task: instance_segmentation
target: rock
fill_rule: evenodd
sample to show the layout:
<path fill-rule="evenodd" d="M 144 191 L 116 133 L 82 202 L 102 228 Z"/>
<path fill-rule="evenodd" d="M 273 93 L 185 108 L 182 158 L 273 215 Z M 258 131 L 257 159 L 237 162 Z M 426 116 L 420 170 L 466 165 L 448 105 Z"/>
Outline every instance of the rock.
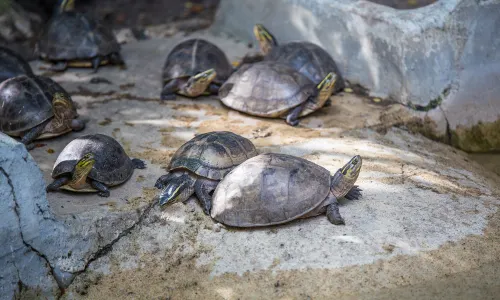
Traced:
<path fill-rule="evenodd" d="M 253 41 L 252 26 L 256 23 L 264 23 L 281 42 L 296 40 L 307 40 L 323 46 L 336 61 L 342 73 L 349 82 L 367 88 L 371 96 L 389 99 L 429 112 L 430 121 L 437 124 L 436 131 L 430 133 L 466 151 L 500 151 L 500 139 L 498 135 L 500 104 L 499 94 L 500 90 L 500 36 L 496 28 L 500 28 L 500 1 L 443 0 L 415 10 L 398 10 L 366 1 L 340 0 L 330 4 L 324 1 L 291 0 L 265 1 L 242 1 L 237 3 L 229 0 L 221 0 L 212 32 L 224 32 L 244 40 Z M 434 114 L 430 111 L 441 109 L 443 113 Z"/>

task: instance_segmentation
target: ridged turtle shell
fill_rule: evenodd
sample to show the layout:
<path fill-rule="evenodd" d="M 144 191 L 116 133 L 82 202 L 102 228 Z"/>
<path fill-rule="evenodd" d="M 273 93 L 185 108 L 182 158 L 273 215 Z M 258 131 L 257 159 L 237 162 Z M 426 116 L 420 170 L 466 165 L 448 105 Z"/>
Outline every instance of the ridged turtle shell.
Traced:
<path fill-rule="evenodd" d="M 57 92 L 66 94 L 69 99 L 71 99 L 65 90 L 58 84 L 49 78 L 40 76 L 28 76 L 22 75 L 3 81 L 0 85 L 0 131 L 10 135 L 16 136 L 27 130 L 32 128 L 53 117 L 52 104 L 53 94 Z M 75 106 L 73 104 L 73 111 L 75 116 L 77 115 Z"/>
<path fill-rule="evenodd" d="M 196 174 L 210 179 L 217 180 L 221 179 L 236 166 L 248 159 L 257 155 L 257 151 L 252 142 L 245 138 L 231 132 L 223 131 L 211 132 L 198 135 L 181 146 L 176 152 L 172 158 L 168 167 L 169 171 L 177 169 L 187 169 Z"/>
<path fill-rule="evenodd" d="M 331 178 L 328 170 L 316 164 L 301 158 L 284 154 L 272 153 L 265 153 L 249 159 L 231 171 L 218 185 L 213 195 L 211 217 L 224 224 L 237 227 L 251 227 L 264 226 L 284 223 L 301 217 L 321 205 L 329 193 Z"/>
<path fill-rule="evenodd" d="M 168 55 L 163 68 L 163 72 L 162 76 L 164 83 L 176 78 L 189 77 L 212 68 L 216 70 L 217 76 L 214 82 L 222 83 L 229 77 L 233 70 L 232 66 L 224 52 L 217 46 L 203 39 L 190 39 L 180 43 L 174 47 Z"/>
<path fill-rule="evenodd" d="M 219 91 L 219 96 L 222 102 L 227 106 L 236 110 L 258 116 L 267 117 L 276 117 L 280 116 L 285 112 L 305 102 L 309 97 L 317 94 L 316 85 L 308 78 L 289 66 L 284 64 L 271 61 L 265 61 L 252 64 L 246 64 L 241 67 L 234 73 L 230 77 L 222 86 Z"/>
<path fill-rule="evenodd" d="M 91 134 L 82 136 L 71 141 L 62 151 L 59 155 L 54 165 L 52 173 L 53 178 L 72 173 L 77 162 L 87 153 L 92 152 L 96 161 L 88 177 L 109 186 L 117 185 L 126 181 L 132 175 L 134 168 L 132 161 L 126 153 L 121 145 L 113 138 L 102 134 Z"/>
<path fill-rule="evenodd" d="M 270 53 L 265 58 L 265 60 L 275 61 L 286 64 L 308 77 L 313 83 L 319 84 L 326 76 L 329 72 L 334 72 L 337 76 L 334 93 L 341 90 L 346 86 L 340 72 L 333 58 L 321 47 L 315 44 L 308 42 L 296 41 L 298 42 L 291 42 L 274 47 Z"/>
<path fill-rule="evenodd" d="M 32 75 L 32 70 L 30 66 L 21 56 L 17 54 L 13 51 L 9 49 L 4 47 L 0 47 L 0 82 L 1 82 L 7 79 L 21 75 Z"/>
<path fill-rule="evenodd" d="M 94 19 L 89 17 L 84 14 L 73 12 L 65 12 L 55 16 L 47 25 L 42 33 L 38 42 L 38 50 L 41 57 L 50 60 L 84 60 L 98 56 L 105 56 L 114 53 L 119 52 L 120 47 L 112 32 Z"/>

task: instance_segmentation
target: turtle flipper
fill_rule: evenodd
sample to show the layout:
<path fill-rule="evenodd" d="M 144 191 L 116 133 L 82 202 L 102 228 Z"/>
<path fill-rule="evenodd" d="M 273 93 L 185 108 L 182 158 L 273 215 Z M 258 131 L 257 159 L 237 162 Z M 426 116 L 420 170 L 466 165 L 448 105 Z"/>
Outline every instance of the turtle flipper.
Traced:
<path fill-rule="evenodd" d="M 328 197 L 330 198 L 331 204 L 327 206 L 327 209 L 326 214 L 327 218 L 332 224 L 337 225 L 345 225 L 345 222 L 341 215 L 339 211 L 339 205 L 337 200 L 335 196 L 330 193 Z"/>
<path fill-rule="evenodd" d="M 50 67 L 50 71 L 57 72 L 61 72 L 66 70 L 68 66 L 68 62 L 66 61 L 60 61 L 54 64 Z"/>
<path fill-rule="evenodd" d="M 60 187 L 66 184 L 70 181 L 70 178 L 68 177 L 62 177 L 55 179 L 53 182 L 46 187 L 46 192 L 49 192 L 58 191 Z"/>
<path fill-rule="evenodd" d="M 305 106 L 304 104 L 303 104 L 296 107 L 287 115 L 286 119 L 286 123 L 292 126 L 295 126 L 299 124 L 299 122 L 298 118 L 300 115 Z"/>
<path fill-rule="evenodd" d="M 32 150 L 35 146 L 32 142 L 39 136 L 40 136 L 47 124 L 50 120 L 47 121 L 42 123 L 32 128 L 28 131 L 22 136 L 21 141 L 26 147 L 28 150 Z"/>
<path fill-rule="evenodd" d="M 356 200 L 360 199 L 362 195 L 361 192 L 362 190 L 356 185 L 349 190 L 349 192 L 343 197 L 349 200 Z"/>
<path fill-rule="evenodd" d="M 179 89 L 181 82 L 179 79 L 173 79 L 168 82 L 164 87 L 161 93 L 160 99 L 163 100 L 173 100 L 177 99 L 175 94 Z"/>
<path fill-rule="evenodd" d="M 131 159 L 131 160 L 135 169 L 145 169 L 146 167 L 146 163 L 142 160 L 135 158 Z"/>
<path fill-rule="evenodd" d="M 110 196 L 110 192 L 107 186 L 104 184 L 100 182 L 93 180 L 91 180 L 91 186 L 95 189 L 99 191 L 98 194 L 99 196 L 104 197 L 108 197 Z"/>
<path fill-rule="evenodd" d="M 205 214 L 210 215 L 210 213 L 212 202 L 212 196 L 209 194 L 214 191 L 218 184 L 218 181 L 216 181 L 208 179 L 197 179 L 194 188 L 195 188 L 195 192 Z"/>
<path fill-rule="evenodd" d="M 163 189 L 164 187 L 172 177 L 174 175 L 170 173 L 166 173 L 168 174 L 163 175 L 157 179 L 156 184 L 155 182 L 155 187 L 159 189 Z"/>

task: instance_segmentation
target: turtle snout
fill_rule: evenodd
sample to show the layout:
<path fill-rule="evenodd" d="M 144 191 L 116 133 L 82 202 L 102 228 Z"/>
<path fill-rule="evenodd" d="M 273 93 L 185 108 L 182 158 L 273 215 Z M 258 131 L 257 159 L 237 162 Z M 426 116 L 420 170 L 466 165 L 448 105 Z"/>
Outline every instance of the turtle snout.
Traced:
<path fill-rule="evenodd" d="M 83 120 L 73 119 L 71 122 L 71 127 L 73 130 L 74 131 L 79 132 L 77 131 L 82 131 L 85 127 L 85 122 L 81 121 Z"/>

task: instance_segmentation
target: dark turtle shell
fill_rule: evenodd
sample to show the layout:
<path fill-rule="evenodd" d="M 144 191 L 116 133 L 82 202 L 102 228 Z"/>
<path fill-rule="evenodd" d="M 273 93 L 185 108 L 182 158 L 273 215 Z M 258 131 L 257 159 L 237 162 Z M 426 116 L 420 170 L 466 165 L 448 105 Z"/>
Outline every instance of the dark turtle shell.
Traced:
<path fill-rule="evenodd" d="M 334 72 L 337 76 L 334 93 L 342 90 L 345 86 L 344 80 L 334 60 L 324 49 L 317 45 L 309 42 L 290 42 L 273 48 L 269 54 L 264 58 L 267 60 L 284 63 L 288 65 L 306 76 L 315 83 L 318 84 L 325 78 L 328 73 Z"/>
<path fill-rule="evenodd" d="M 278 117 L 292 108 L 304 103 L 308 98 L 317 94 L 316 84 L 296 70 L 284 64 L 271 61 L 265 61 L 252 64 L 245 64 L 236 71 L 230 77 L 222 86 L 219 91 L 219 96 L 222 102 L 227 106 L 239 111 L 263 117 Z"/>
<path fill-rule="evenodd" d="M 0 131 L 10 135 L 16 136 L 32 128 L 53 117 L 52 104 L 53 95 L 57 92 L 66 94 L 68 99 L 71 99 L 65 90 L 58 84 L 49 78 L 40 76 L 28 76 L 23 75 L 6 80 L 0 84 Z M 76 109 L 73 104 L 73 110 L 75 117 L 77 116 Z"/>
<path fill-rule="evenodd" d="M 225 131 L 218 131 L 216 132 L 211 132 L 198 135 L 181 146 L 176 152 L 172 158 L 168 167 L 168 171 L 179 169 L 187 169 L 196 174 L 210 179 L 219 180 L 221 179 L 236 166 L 248 159 L 257 155 L 257 150 L 251 141 L 234 133 Z"/>
<path fill-rule="evenodd" d="M 284 223 L 301 217 L 322 205 L 330 191 L 331 176 L 328 170 L 316 164 L 302 158 L 284 154 L 272 153 L 265 153 L 252 158 L 244 162 L 227 174 L 217 187 L 213 195 L 211 217 L 220 222 L 230 226 L 243 227 L 251 227 L 264 226 Z"/>
<path fill-rule="evenodd" d="M 13 51 L 9 49 L 4 47 L 0 47 L 0 82 L 1 82 L 7 79 L 21 75 L 33 75 L 32 70 L 29 64 L 19 55 Z"/>
<path fill-rule="evenodd" d="M 95 163 L 88 176 L 92 179 L 110 186 L 117 185 L 126 181 L 132 175 L 134 168 L 133 162 L 125 152 L 122 146 L 114 139 L 106 135 L 98 134 L 91 134 L 82 136 L 71 141 L 62 151 L 59 155 L 54 165 L 51 177 L 56 178 L 63 175 L 67 175 L 72 173 L 78 161 L 86 154 L 90 152 L 94 154 Z"/>
<path fill-rule="evenodd" d="M 164 65 L 162 77 L 164 83 L 176 78 L 189 77 L 210 69 L 215 69 L 218 77 L 213 81 L 221 84 L 229 77 L 233 70 L 232 66 L 225 54 L 219 47 L 203 39 L 190 39 L 180 43 L 174 47 L 168 55 Z"/>
<path fill-rule="evenodd" d="M 39 39 L 37 46 L 37 50 L 42 58 L 55 61 L 60 60 L 66 61 L 79 60 L 84 60 L 98 56 L 105 56 L 119 52 L 120 47 L 112 32 L 94 19 L 89 17 L 84 14 L 73 12 L 64 12 L 51 19 L 43 31 Z"/>

